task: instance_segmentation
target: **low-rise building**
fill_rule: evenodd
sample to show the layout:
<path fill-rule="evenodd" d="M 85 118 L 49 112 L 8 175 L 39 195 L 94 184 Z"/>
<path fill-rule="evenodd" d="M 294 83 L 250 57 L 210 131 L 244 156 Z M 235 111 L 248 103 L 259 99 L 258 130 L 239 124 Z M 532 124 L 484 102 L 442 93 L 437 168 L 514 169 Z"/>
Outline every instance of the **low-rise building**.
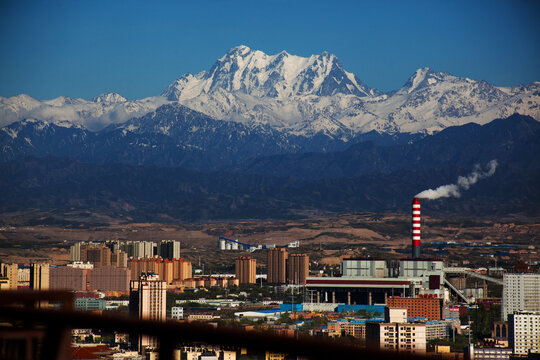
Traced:
<path fill-rule="evenodd" d="M 75 300 L 74 307 L 79 310 L 91 311 L 104 310 L 106 307 L 106 300 L 93 298 L 81 297 L 83 298 L 76 298 Z"/>
<path fill-rule="evenodd" d="M 179 320 L 183 319 L 183 311 L 184 309 L 185 308 L 176 306 L 171 308 L 171 318 L 174 320 Z"/>

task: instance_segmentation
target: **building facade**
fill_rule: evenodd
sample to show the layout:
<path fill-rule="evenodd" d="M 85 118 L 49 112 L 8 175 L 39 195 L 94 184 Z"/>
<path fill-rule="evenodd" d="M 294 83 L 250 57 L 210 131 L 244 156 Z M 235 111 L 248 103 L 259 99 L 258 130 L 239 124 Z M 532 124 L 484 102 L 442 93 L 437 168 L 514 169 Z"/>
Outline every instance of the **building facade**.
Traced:
<path fill-rule="evenodd" d="M 387 299 L 386 303 L 389 308 L 406 308 L 409 318 L 427 318 L 427 320 L 441 320 L 442 306 L 442 300 L 437 298 L 421 297 L 412 298 L 400 297 L 391 297 Z"/>
<path fill-rule="evenodd" d="M 380 323 L 368 322 L 366 325 L 366 342 L 368 346 L 374 349 L 378 349 L 388 351 L 394 351 L 418 354 L 424 354 L 426 351 L 426 329 L 425 324 L 415 323 Z"/>
<path fill-rule="evenodd" d="M 285 284 L 287 279 L 286 274 L 286 264 L 288 256 L 286 249 L 282 248 L 273 248 L 268 250 L 267 255 L 267 279 L 268 283 L 273 284 Z"/>
<path fill-rule="evenodd" d="M 540 353 L 540 312 L 516 312 L 508 316 L 508 334 L 509 346 L 512 347 L 515 354 L 526 355 L 530 352 Z"/>
<path fill-rule="evenodd" d="M 256 283 L 256 260 L 249 257 L 238 257 L 235 262 L 235 268 L 236 276 L 239 280 L 239 284 L 252 284 Z"/>
<path fill-rule="evenodd" d="M 176 259 L 180 258 L 180 243 L 179 241 L 171 240 L 164 240 L 159 242 L 159 244 L 157 248 L 158 250 L 158 255 L 160 256 L 164 259 Z"/>
<path fill-rule="evenodd" d="M 130 283 L 130 298 L 129 309 L 131 315 L 136 316 L 140 319 L 144 319 L 156 321 L 166 321 L 166 290 L 167 284 L 163 281 L 159 281 L 159 275 L 146 273 L 140 276 L 138 280 L 132 280 Z M 142 336 L 130 336 L 130 339 L 137 340 L 137 344 L 132 342 L 132 346 L 137 347 L 139 351 L 146 347 L 157 348 L 158 342 L 156 338 L 144 335 Z"/>
<path fill-rule="evenodd" d="M 18 286 L 18 264 L 1 264 L 0 267 L 0 276 L 8 279 L 9 283 L 6 287 L 7 289 L 12 290 L 17 290 Z"/>
<path fill-rule="evenodd" d="M 79 291 L 83 291 L 87 290 L 87 280 L 88 270 L 79 268 L 75 268 L 66 266 L 61 266 L 57 267 L 51 267 L 49 271 L 50 283 L 50 289 L 62 290 Z"/>
<path fill-rule="evenodd" d="M 128 264 L 128 266 L 131 272 L 131 280 L 137 280 L 141 273 L 153 272 L 153 273 L 158 274 L 161 280 L 166 282 L 169 284 L 177 280 L 181 281 L 192 277 L 192 263 L 182 258 L 169 259 L 155 258 L 142 258 L 138 259 L 131 259 Z"/>
<path fill-rule="evenodd" d="M 50 286 L 50 281 L 49 264 L 32 264 L 30 271 L 30 288 L 33 290 L 48 290 Z"/>
<path fill-rule="evenodd" d="M 130 285 L 131 271 L 126 268 L 109 266 L 107 267 L 100 267 L 90 270 L 89 283 L 89 290 L 110 291 L 117 291 L 126 292 L 130 290 Z"/>
<path fill-rule="evenodd" d="M 305 254 L 291 254 L 288 258 L 287 275 L 288 283 L 291 284 L 302 284 L 302 285 L 306 283 L 306 279 L 309 275 L 309 257 Z"/>
<path fill-rule="evenodd" d="M 502 318 L 503 321 L 507 320 L 508 315 L 521 311 L 532 312 L 540 312 L 540 274 L 505 274 L 503 278 Z"/>

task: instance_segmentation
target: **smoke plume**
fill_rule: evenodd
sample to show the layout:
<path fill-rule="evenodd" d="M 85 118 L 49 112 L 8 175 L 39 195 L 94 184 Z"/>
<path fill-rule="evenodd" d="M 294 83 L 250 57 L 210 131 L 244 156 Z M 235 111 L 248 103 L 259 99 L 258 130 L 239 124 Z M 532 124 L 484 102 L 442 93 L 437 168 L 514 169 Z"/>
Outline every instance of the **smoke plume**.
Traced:
<path fill-rule="evenodd" d="M 440 186 L 435 189 L 431 189 L 425 190 L 416 195 L 416 197 L 426 199 L 432 200 L 440 198 L 453 197 L 461 197 L 461 190 L 467 190 L 479 180 L 492 176 L 495 172 L 498 165 L 497 160 L 491 160 L 487 165 L 487 167 L 484 171 L 479 164 L 476 165 L 472 173 L 465 177 L 461 176 L 458 179 L 456 184 L 449 184 Z"/>

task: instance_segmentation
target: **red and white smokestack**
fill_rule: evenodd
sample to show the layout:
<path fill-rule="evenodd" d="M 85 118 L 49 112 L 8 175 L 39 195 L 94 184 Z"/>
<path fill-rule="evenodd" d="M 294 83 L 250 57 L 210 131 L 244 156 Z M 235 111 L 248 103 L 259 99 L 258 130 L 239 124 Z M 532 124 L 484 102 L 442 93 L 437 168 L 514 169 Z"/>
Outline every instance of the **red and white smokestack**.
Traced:
<path fill-rule="evenodd" d="M 420 258 L 421 234 L 421 226 L 420 203 L 419 198 L 415 197 L 412 203 L 412 258 Z"/>

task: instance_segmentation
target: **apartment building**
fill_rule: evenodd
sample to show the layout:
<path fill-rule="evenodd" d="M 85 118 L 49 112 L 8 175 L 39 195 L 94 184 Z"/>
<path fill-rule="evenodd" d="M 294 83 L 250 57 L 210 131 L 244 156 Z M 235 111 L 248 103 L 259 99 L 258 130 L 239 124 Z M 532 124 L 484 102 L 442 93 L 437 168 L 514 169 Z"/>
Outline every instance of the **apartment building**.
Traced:
<path fill-rule="evenodd" d="M 531 274 L 525 273 L 523 274 L 504 274 L 503 279 L 502 316 L 502 320 L 506 321 L 509 315 L 515 312 L 525 311 L 526 312 L 540 312 L 540 274 Z"/>
<path fill-rule="evenodd" d="M 286 264 L 288 257 L 286 249 L 282 248 L 272 248 L 267 251 L 267 279 L 268 283 L 273 284 L 285 284 L 287 279 L 286 274 L 287 269 Z"/>
<path fill-rule="evenodd" d="M 509 346 L 513 348 L 514 354 L 526 355 L 530 352 L 540 353 L 540 312 L 516 312 L 508 316 L 508 334 Z"/>
<path fill-rule="evenodd" d="M 235 262 L 235 268 L 236 276 L 239 280 L 239 284 L 252 284 L 256 283 L 256 260 L 249 257 L 238 257 Z"/>

